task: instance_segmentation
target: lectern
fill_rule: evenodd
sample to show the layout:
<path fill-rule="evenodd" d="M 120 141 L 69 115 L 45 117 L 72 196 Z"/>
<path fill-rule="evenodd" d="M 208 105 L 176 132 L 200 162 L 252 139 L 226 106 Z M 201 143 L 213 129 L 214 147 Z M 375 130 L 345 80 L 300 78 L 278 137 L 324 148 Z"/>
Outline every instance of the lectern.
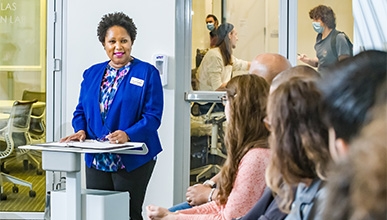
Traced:
<path fill-rule="evenodd" d="M 81 172 L 81 154 L 86 153 L 106 153 L 111 152 L 123 154 L 146 154 L 148 150 L 147 146 L 143 143 L 128 142 L 123 144 L 111 144 L 107 142 L 98 142 L 94 140 L 87 140 L 83 142 L 75 142 L 63 143 L 55 142 L 32 145 L 20 146 L 19 148 L 42 151 L 42 168 L 47 171 L 57 171 L 66 172 L 66 184 L 65 197 L 67 209 L 66 213 L 68 220 L 82 220 L 82 200 L 81 177 L 80 170 Z M 90 194 L 93 195 L 100 195 L 101 197 L 113 195 L 101 190 L 100 193 L 96 190 L 92 190 Z M 123 198 L 128 198 L 128 193 L 122 192 L 114 192 Z M 55 203 L 55 197 L 52 197 L 50 202 Z M 51 212 L 60 211 L 51 209 Z M 115 209 L 115 212 L 119 211 L 121 209 Z M 124 210 L 129 208 L 127 205 Z M 87 195 L 87 190 L 84 194 L 86 193 L 85 198 Z M 98 207 L 102 209 L 106 207 Z"/>

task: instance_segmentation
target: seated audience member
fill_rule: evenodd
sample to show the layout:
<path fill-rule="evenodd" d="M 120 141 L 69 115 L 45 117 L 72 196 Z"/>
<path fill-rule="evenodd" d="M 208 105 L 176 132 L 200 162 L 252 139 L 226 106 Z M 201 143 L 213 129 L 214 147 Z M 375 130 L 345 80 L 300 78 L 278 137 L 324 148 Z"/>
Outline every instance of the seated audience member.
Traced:
<path fill-rule="evenodd" d="M 247 74 L 234 77 L 226 85 L 226 95 L 223 99 L 225 106 L 225 112 L 228 125 L 226 129 L 225 142 L 227 153 L 227 158 L 224 165 L 221 169 L 217 182 L 217 186 L 208 197 L 211 201 L 199 206 L 175 212 L 171 212 L 166 209 L 152 205 L 147 206 L 147 214 L 150 219 L 206 219 L 229 219 L 244 215 L 254 204 L 261 196 L 266 185 L 264 178 L 267 163 L 269 162 L 270 154 L 267 143 L 269 132 L 266 128 L 263 119 L 266 115 L 266 105 L 269 86 L 265 80 L 257 75 Z M 187 198 L 187 202 L 191 204 L 191 198 Z"/>
<path fill-rule="evenodd" d="M 385 87 L 387 71 L 387 52 L 370 50 L 359 53 L 355 56 L 343 60 L 328 68 L 325 74 L 323 80 L 319 83 L 319 87 L 323 95 L 323 101 L 325 116 L 325 121 L 330 128 L 329 132 L 330 136 L 330 151 L 333 159 L 337 161 L 346 156 L 350 148 L 349 144 L 352 139 L 357 136 L 359 130 L 372 119 L 372 115 L 367 111 L 375 104 L 376 96 L 378 89 Z"/>
<path fill-rule="evenodd" d="M 280 209 L 286 213 L 289 213 L 286 219 L 290 220 L 297 219 L 320 219 L 322 209 L 314 203 L 318 200 L 325 197 L 324 189 L 327 167 L 331 160 L 328 145 L 328 131 L 322 121 L 321 102 L 321 96 L 320 92 L 317 88 L 314 81 L 304 81 L 297 78 L 291 78 L 290 80 L 279 85 L 277 89 L 270 94 L 267 110 L 268 114 L 266 122 L 270 128 L 271 132 L 269 139 L 269 144 L 272 151 L 272 156 L 266 171 L 266 180 L 267 184 L 278 197 L 277 201 Z M 297 185 L 297 190 L 295 195 L 293 189 Z"/>
<path fill-rule="evenodd" d="M 187 188 L 186 197 L 186 198 L 190 198 L 190 201 L 180 203 L 168 209 L 169 211 L 173 212 L 190 208 L 207 203 L 209 201 L 208 199 L 212 192 L 213 188 L 216 188 L 216 185 L 218 181 L 220 174 L 221 173 L 218 173 L 210 179 L 205 181 L 201 184 L 199 183 L 194 185 Z"/>
<path fill-rule="evenodd" d="M 270 87 L 270 94 L 281 84 L 289 80 L 294 77 L 298 77 L 300 80 L 307 81 L 313 80 L 314 81 L 320 79 L 320 75 L 316 70 L 311 67 L 304 65 L 300 65 L 293 67 L 283 71 L 276 75 L 272 81 Z"/>
<path fill-rule="evenodd" d="M 262 77 L 270 84 L 273 78 L 282 71 L 288 70 L 291 66 L 289 61 L 286 58 L 279 54 L 266 53 L 258 55 L 252 63 L 249 73 L 252 73 Z M 192 186 L 188 187 L 186 195 L 192 199 L 191 205 L 195 206 L 203 204 L 207 202 L 208 195 L 211 191 L 211 187 L 216 184 L 217 180 L 217 175 L 201 184 L 196 184 Z M 186 203 L 182 203 L 170 208 L 169 211 L 175 211 L 184 209 L 192 207 Z M 201 107 L 201 108 L 204 113 L 207 108 Z"/>
<path fill-rule="evenodd" d="M 337 186 L 330 186 L 327 190 L 327 197 L 325 215 L 330 216 L 334 219 L 341 219 L 341 216 L 352 216 L 356 219 L 380 219 L 371 217 L 383 212 L 379 206 L 371 207 L 375 202 L 378 203 L 384 199 L 380 197 L 370 198 L 376 191 L 382 192 L 383 188 L 373 187 L 381 183 L 371 172 L 366 174 L 357 170 L 355 163 L 356 159 L 362 161 L 362 169 L 366 169 L 374 170 L 377 176 L 377 167 L 354 155 L 362 154 L 361 151 L 370 151 L 377 138 L 378 137 L 374 136 L 374 140 L 362 145 L 351 143 L 357 137 L 360 130 L 369 130 L 364 132 L 369 132 L 377 134 L 383 132 L 372 131 L 366 127 L 370 121 L 381 120 L 376 118 L 371 110 L 375 106 L 386 105 L 387 97 L 387 85 L 386 81 L 387 69 L 387 53 L 382 51 L 369 50 L 360 53 L 337 63 L 329 68 L 326 73 L 327 78 L 322 81 L 319 86 L 323 94 L 323 100 L 325 111 L 325 121 L 330 128 L 329 132 L 330 140 L 330 152 L 337 165 L 331 170 L 339 170 L 330 177 L 333 184 L 337 183 L 337 175 L 343 174 L 343 181 Z M 353 210 L 359 208 L 358 199 L 360 183 L 354 182 L 354 178 L 363 178 L 363 181 L 371 181 L 373 186 L 364 189 L 371 206 L 366 205 L 358 210 Z M 343 213 L 333 212 L 332 205 L 339 201 L 350 201 L 351 203 L 343 207 Z M 347 187 L 334 202 L 332 197 L 337 197 L 337 188 Z M 345 174 L 342 173 L 343 169 L 341 166 L 355 166 Z M 353 146 L 364 149 L 357 149 L 352 152 Z M 369 155 L 363 157 L 372 157 L 373 152 Z M 385 130 L 383 136 L 379 136 L 379 138 L 385 137 Z M 368 211 L 369 216 L 363 216 Z M 375 156 L 374 161 L 379 160 Z M 371 180 L 375 178 L 375 183 Z"/>
<path fill-rule="evenodd" d="M 250 74 L 255 74 L 264 78 L 270 85 L 272 81 L 280 72 L 287 70 L 286 69 L 292 68 L 291 67 L 291 65 L 289 61 L 283 56 L 279 54 L 271 53 L 264 53 L 264 54 L 257 55 L 251 63 L 249 71 Z"/>
<path fill-rule="evenodd" d="M 233 50 L 236 46 L 237 40 L 238 40 L 237 33 L 233 25 L 229 23 L 225 23 L 220 25 L 217 30 L 218 40 L 215 48 L 210 48 L 203 58 L 197 72 L 197 78 L 199 83 L 198 90 L 204 91 L 208 91 L 223 90 L 227 82 L 231 79 L 233 71 L 240 70 L 248 70 L 250 66 L 250 62 L 241 60 L 236 58 L 232 55 Z"/>
<path fill-rule="evenodd" d="M 274 197 L 272 192 L 269 187 L 266 187 L 264 192 L 262 196 L 250 211 L 244 216 L 236 219 L 241 220 L 260 220 L 264 219 L 269 220 L 280 220 L 284 219 L 288 214 L 280 210 L 276 201 L 278 200 L 278 196 Z M 270 87 L 270 94 L 282 83 L 286 82 L 294 77 L 298 77 L 299 80 L 306 81 L 316 80 L 320 78 L 319 73 L 314 69 L 308 66 L 304 65 L 300 65 L 291 68 L 284 71 L 279 74 L 274 78 Z"/>
<path fill-rule="evenodd" d="M 363 220 L 368 219 L 386 219 L 387 215 L 387 144 L 386 146 L 387 138 L 386 136 L 387 132 L 386 104 L 376 107 L 373 120 L 361 130 L 359 135 L 350 144 L 351 149 L 348 153 L 348 157 L 338 162 L 335 167 L 334 172 L 329 176 L 329 180 L 327 184 L 327 198 L 326 207 L 324 211 L 324 219 L 334 220 L 351 219 Z M 387 100 L 384 95 L 384 102 Z"/>

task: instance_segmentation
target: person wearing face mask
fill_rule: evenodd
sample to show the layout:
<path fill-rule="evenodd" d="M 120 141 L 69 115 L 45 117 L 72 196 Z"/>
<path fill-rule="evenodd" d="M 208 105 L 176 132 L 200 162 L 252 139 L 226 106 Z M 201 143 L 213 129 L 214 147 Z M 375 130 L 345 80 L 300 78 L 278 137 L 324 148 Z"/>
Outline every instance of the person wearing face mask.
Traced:
<path fill-rule="evenodd" d="M 215 47 L 217 40 L 217 36 L 216 29 L 218 28 L 219 22 L 216 16 L 212 14 L 208 14 L 206 18 L 206 26 L 207 28 L 210 32 L 210 48 L 211 48 Z"/>
<path fill-rule="evenodd" d="M 335 63 L 339 60 L 349 57 L 352 53 L 352 49 L 350 46 L 344 33 L 340 32 L 337 35 L 335 14 L 330 7 L 323 5 L 319 5 L 311 10 L 309 13 L 309 16 L 312 20 L 312 26 L 317 33 L 316 42 L 314 47 L 316 52 L 316 58 L 310 58 L 304 54 L 299 54 L 298 59 L 305 63 L 314 67 L 317 67 L 319 72 L 322 72 L 323 69 Z M 331 45 L 333 41 L 337 45 Z"/>

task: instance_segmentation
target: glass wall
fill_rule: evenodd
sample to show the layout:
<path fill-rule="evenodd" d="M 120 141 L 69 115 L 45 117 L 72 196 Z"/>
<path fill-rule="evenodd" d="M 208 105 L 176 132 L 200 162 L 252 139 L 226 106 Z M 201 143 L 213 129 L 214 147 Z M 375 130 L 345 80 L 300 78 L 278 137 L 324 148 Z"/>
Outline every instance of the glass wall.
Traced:
<path fill-rule="evenodd" d="M 210 46 L 210 32 L 207 28 L 206 23 L 206 15 L 211 14 L 216 16 L 220 23 L 225 22 L 233 24 L 234 28 L 237 32 L 238 39 L 235 49 L 233 49 L 233 55 L 237 58 L 248 61 L 251 61 L 259 54 L 267 52 L 278 53 L 279 4 L 278 6 L 279 1 L 260 0 L 256 1 L 242 0 L 215 0 L 211 1 L 201 0 L 194 0 L 192 3 L 192 58 L 192 89 L 196 90 L 197 81 L 196 74 L 198 63 Z M 223 142 L 223 138 L 226 124 L 224 114 L 221 103 L 207 102 L 205 108 L 203 102 L 191 102 L 191 184 L 204 181 L 218 172 L 226 156 L 225 148 Z M 233 76 L 249 72 L 247 71 L 233 71 Z M 208 91 L 213 96 L 217 96 L 221 95 L 216 92 Z"/>
<path fill-rule="evenodd" d="M 1 178 L 0 182 L 2 186 L 0 206 L 0 212 L 12 212 L 16 211 L 29 212 L 44 212 L 45 200 L 45 174 L 41 169 L 41 152 L 23 151 L 19 150 L 16 146 L 34 143 L 45 142 L 46 78 L 46 2 L 42 0 L 11 0 L 9 1 L 0 1 L 0 125 L 0 148 Z M 15 100 L 32 100 L 37 98 L 37 102 L 32 105 L 32 112 L 30 116 L 29 128 L 11 136 L 9 142 L 5 134 L 15 132 L 15 127 L 7 122 L 14 117 Z M 14 177 L 20 178 L 25 183 L 14 186 Z M 6 176 L 7 172 L 11 176 Z"/>
<path fill-rule="evenodd" d="M 279 3 L 285 3 L 285 1 L 279 1 L 259 0 L 255 1 L 243 0 L 219 0 L 215 1 L 195 0 L 192 3 L 192 86 L 194 91 L 198 82 L 195 75 L 198 67 L 197 58 L 205 55 L 198 55 L 199 50 L 205 51 L 209 48 L 210 40 L 209 31 L 206 27 L 206 18 L 207 14 L 214 14 L 220 22 L 227 22 L 233 24 L 238 34 L 238 39 L 236 47 L 233 51 L 233 55 L 238 58 L 249 61 L 253 60 L 258 54 L 269 52 L 270 53 L 279 53 Z M 219 171 L 219 165 L 223 163 L 226 153 L 223 144 L 223 132 L 225 131 L 224 112 L 216 110 L 221 103 L 213 106 L 213 102 L 206 102 L 210 104 L 207 108 L 203 110 L 201 103 L 191 103 L 191 184 L 202 181 L 209 178 Z M 292 16 L 287 23 L 297 22 L 297 30 L 293 29 L 288 30 L 290 35 L 297 36 L 296 45 L 286 45 L 290 48 L 296 48 L 288 52 L 305 54 L 311 57 L 317 56 L 314 47 L 317 33 L 313 31 L 312 21 L 309 17 L 309 11 L 313 8 L 321 4 L 329 6 L 332 8 L 336 15 L 337 30 L 344 31 L 353 42 L 353 31 L 352 0 L 337 1 L 331 0 L 320 0 L 316 1 L 297 0 L 297 8 L 293 1 L 288 1 L 288 11 L 297 11 L 297 17 Z M 222 95 L 212 91 L 205 91 L 204 96 L 201 90 L 199 93 L 195 93 L 195 97 L 213 97 Z M 240 74 L 247 73 L 247 71 L 241 71 L 237 72 L 232 72 L 233 76 Z M 305 64 L 298 60 L 294 62 L 298 65 Z"/>

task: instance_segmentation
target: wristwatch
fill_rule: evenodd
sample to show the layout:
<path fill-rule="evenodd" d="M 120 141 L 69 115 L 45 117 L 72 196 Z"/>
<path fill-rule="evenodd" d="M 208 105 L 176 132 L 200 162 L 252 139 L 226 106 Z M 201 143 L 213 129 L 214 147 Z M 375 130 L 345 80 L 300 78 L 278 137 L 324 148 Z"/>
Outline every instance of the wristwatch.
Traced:
<path fill-rule="evenodd" d="M 208 202 L 214 201 L 212 199 L 215 189 L 216 188 L 212 188 L 210 193 L 208 197 Z"/>
<path fill-rule="evenodd" d="M 216 183 L 214 181 L 210 180 L 206 180 L 203 184 L 203 185 L 207 185 L 211 187 L 211 188 L 215 188 L 216 187 Z"/>

